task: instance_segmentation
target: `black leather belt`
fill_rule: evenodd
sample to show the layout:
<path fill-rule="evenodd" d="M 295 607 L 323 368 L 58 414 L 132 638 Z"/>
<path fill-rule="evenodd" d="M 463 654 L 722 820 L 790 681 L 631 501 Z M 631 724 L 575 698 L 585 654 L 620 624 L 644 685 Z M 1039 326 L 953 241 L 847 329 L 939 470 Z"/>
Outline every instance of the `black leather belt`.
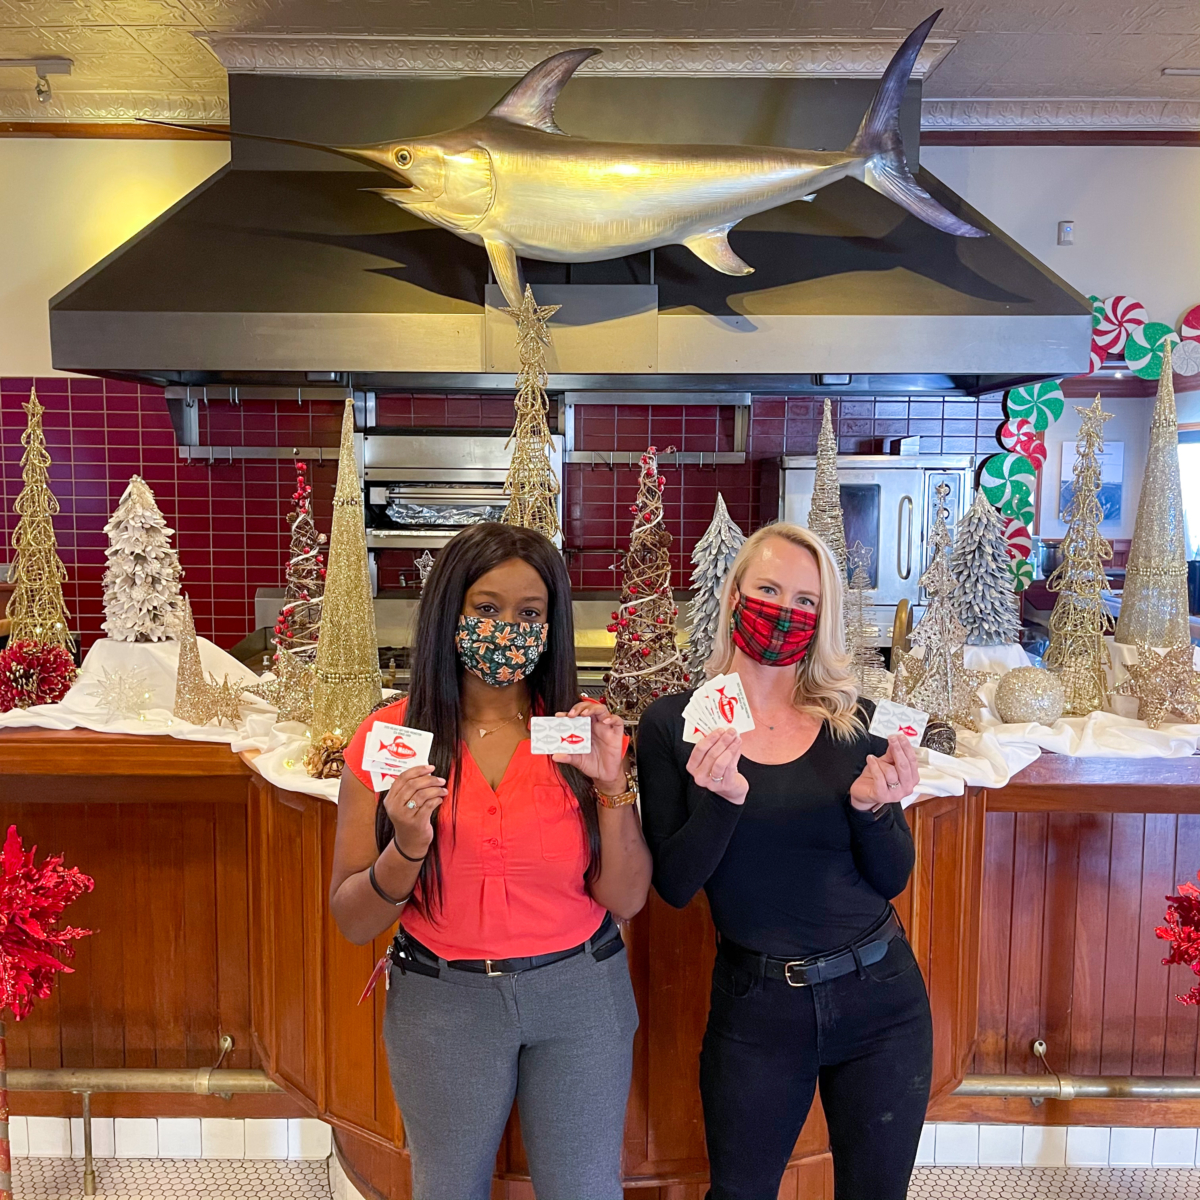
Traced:
<path fill-rule="evenodd" d="M 848 947 L 821 955 L 798 959 L 776 957 L 752 951 L 724 937 L 720 938 L 718 954 L 731 965 L 770 979 L 781 980 L 794 987 L 804 987 L 838 978 L 879 961 L 886 955 L 890 941 L 904 933 L 894 910 L 890 911 L 876 928 Z"/>
<path fill-rule="evenodd" d="M 519 973 L 560 962 L 589 951 L 597 961 L 604 961 L 619 952 L 624 947 L 621 935 L 610 914 L 606 914 L 605 919 L 592 937 L 585 942 L 571 948 L 541 955 L 499 960 L 448 960 L 447 965 L 450 969 L 495 977 Z M 400 970 L 402 974 L 408 971 L 431 977 L 440 977 L 439 956 L 400 929 L 389 950 L 389 958 Z"/>

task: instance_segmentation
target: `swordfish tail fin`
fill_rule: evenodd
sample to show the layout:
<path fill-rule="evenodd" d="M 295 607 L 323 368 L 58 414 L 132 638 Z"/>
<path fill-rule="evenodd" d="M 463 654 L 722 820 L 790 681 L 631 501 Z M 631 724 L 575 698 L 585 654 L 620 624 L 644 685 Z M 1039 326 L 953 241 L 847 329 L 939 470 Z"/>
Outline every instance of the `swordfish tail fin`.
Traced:
<path fill-rule="evenodd" d="M 933 227 L 957 236 L 986 237 L 987 233 L 954 215 L 940 204 L 914 179 L 906 163 L 899 122 L 900 108 L 912 70 L 926 38 L 941 14 L 939 9 L 912 31 L 890 61 L 878 89 L 854 139 L 845 151 L 862 159 L 862 165 L 855 173 L 863 182 Z"/>

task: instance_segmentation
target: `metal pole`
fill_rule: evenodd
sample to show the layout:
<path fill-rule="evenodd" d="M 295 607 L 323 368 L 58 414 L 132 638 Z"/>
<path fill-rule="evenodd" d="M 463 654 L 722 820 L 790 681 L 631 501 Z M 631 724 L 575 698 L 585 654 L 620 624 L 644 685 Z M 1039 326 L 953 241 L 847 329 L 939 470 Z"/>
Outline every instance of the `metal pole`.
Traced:
<path fill-rule="evenodd" d="M 0 1200 L 12 1200 L 11 1159 L 9 1136 L 9 1115 L 7 1085 L 7 1070 L 5 1024 L 0 1019 Z"/>
<path fill-rule="evenodd" d="M 96 1185 L 93 1152 L 90 1092 L 81 1092 L 82 1112 L 82 1121 L 84 1144 L 84 1196 L 94 1196 L 96 1192 Z"/>
<path fill-rule="evenodd" d="M 118 1093 L 184 1093 L 211 1095 L 282 1093 L 282 1089 L 262 1070 L 201 1068 L 197 1069 L 66 1068 L 48 1069 L 23 1069 L 9 1071 L 8 1086 L 15 1091 Z"/>
<path fill-rule="evenodd" d="M 1086 1098 L 1125 1099 L 1200 1098 L 1200 1077 L 1077 1076 L 1064 1074 L 1056 1077 L 1051 1075 L 968 1075 L 953 1094 L 957 1096 L 984 1097 L 1024 1097 L 1033 1100 L 1068 1100 Z"/>

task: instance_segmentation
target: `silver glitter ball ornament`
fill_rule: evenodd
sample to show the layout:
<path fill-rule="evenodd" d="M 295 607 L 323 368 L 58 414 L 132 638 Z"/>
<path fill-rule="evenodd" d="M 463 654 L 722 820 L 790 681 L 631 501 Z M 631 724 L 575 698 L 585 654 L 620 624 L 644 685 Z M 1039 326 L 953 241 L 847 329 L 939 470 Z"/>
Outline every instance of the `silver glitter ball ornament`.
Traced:
<path fill-rule="evenodd" d="M 1062 716 L 1065 700 L 1064 688 L 1056 675 L 1044 669 L 1033 667 L 1020 667 L 1009 672 L 1000 679 L 995 692 L 995 706 L 1002 722 L 1018 724 L 1032 722 L 1050 726 Z"/>

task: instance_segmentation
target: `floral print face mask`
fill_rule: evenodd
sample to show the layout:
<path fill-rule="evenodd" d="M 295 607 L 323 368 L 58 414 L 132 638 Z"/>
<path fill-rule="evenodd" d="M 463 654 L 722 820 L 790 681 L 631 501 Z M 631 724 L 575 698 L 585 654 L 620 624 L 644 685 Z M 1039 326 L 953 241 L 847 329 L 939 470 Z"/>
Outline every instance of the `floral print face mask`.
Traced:
<path fill-rule="evenodd" d="M 548 626 L 543 623 L 516 623 L 464 614 L 459 616 L 455 642 L 459 658 L 465 668 L 490 686 L 499 687 L 520 681 L 532 672 L 546 645 Z"/>

